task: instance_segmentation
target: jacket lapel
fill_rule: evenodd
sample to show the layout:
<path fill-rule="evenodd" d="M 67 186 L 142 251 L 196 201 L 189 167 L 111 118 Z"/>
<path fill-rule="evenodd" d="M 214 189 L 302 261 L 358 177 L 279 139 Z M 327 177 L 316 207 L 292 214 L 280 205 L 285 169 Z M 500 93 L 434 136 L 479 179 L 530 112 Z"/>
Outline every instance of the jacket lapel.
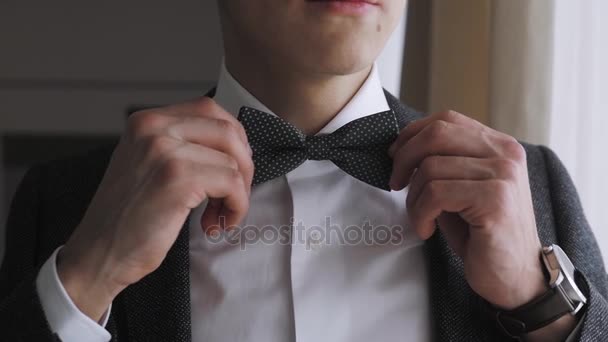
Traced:
<path fill-rule="evenodd" d="M 494 328 L 494 323 L 488 320 L 487 316 L 483 315 L 482 302 L 481 298 L 474 293 L 466 281 L 464 274 L 464 268 L 461 259 L 453 252 L 442 234 L 439 230 L 426 242 L 427 256 L 429 263 L 429 276 L 431 296 L 431 307 L 435 341 L 483 341 L 496 340 L 497 336 L 493 336 Z"/>
<path fill-rule="evenodd" d="M 191 340 L 190 295 L 189 264 L 189 248 L 188 219 L 182 229 L 175 243 L 169 251 L 166 258 L 158 269 L 138 282 L 125 289 L 115 304 L 122 307 L 116 313 L 123 316 L 116 319 L 119 336 L 128 336 L 128 341 L 166 341 L 187 342 Z"/>

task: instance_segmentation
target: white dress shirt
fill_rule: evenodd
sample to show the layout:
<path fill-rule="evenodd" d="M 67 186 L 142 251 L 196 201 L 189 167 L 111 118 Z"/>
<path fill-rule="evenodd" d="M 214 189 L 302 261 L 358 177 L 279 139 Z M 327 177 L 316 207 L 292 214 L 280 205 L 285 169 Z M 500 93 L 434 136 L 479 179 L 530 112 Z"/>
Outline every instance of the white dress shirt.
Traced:
<path fill-rule="evenodd" d="M 431 341 L 431 327 L 427 267 L 423 243 L 409 227 L 405 205 L 406 191 L 389 192 L 373 187 L 350 176 L 329 161 L 307 161 L 288 174 L 257 186 L 252 191 L 248 215 L 231 240 L 214 241 L 203 233 L 199 221 L 207 203 L 192 211 L 190 219 L 190 279 L 192 334 L 193 341 L 312 341 Z M 36 282 L 43 308 L 52 329 L 65 341 L 109 341 L 110 335 L 104 328 L 106 320 L 98 324 L 79 312 L 61 285 L 55 269 L 56 252 L 43 266 Z M 389 109 L 375 65 L 367 80 L 348 104 L 317 134 L 329 134 L 353 120 Z M 222 65 L 214 101 L 236 116 L 243 105 L 273 114 L 235 80 Z M 390 235 L 390 228 L 402 234 Z"/>

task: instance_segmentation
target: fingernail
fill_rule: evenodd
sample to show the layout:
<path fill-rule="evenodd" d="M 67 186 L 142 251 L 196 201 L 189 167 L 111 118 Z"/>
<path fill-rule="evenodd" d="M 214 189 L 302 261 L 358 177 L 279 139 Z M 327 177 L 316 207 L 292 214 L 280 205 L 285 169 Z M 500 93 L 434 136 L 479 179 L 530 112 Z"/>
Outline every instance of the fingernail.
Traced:
<path fill-rule="evenodd" d="M 253 151 L 250 145 L 248 143 L 248 148 L 250 156 L 254 155 L 253 154 Z"/>

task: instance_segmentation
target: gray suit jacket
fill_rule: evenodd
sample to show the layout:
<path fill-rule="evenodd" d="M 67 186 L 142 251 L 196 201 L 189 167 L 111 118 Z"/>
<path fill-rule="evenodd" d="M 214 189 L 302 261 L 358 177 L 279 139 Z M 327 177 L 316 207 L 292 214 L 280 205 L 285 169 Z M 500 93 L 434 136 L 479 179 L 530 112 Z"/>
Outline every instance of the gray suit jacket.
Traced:
<path fill-rule="evenodd" d="M 0 341 L 59 341 L 49 328 L 35 289 L 35 278 L 40 267 L 57 247 L 64 244 L 81 219 L 103 175 L 114 147 L 107 147 L 82 156 L 48 163 L 32 168 L 24 178 L 13 201 L 8 221 L 6 254 L 0 272 Z M 579 336 L 580 341 L 608 341 L 608 281 L 598 246 L 586 220 L 574 186 L 564 167 L 553 152 L 545 147 L 523 144 L 527 152 L 530 182 L 539 235 L 543 244 L 557 243 L 563 248 L 584 276 L 581 284 L 589 299 Z M 115 299 L 107 328 L 111 332 L 114 341 L 190 341 L 191 329 L 189 293 L 189 264 L 187 223 L 159 269 L 125 290 Z M 430 268 L 431 300 L 435 338 L 439 341 L 495 341 L 508 340 L 496 327 L 493 320 L 482 312 L 482 301 L 470 288 L 465 280 L 462 262 L 448 246 L 441 233 L 437 232 L 426 244 Z M 387 92 L 390 106 L 397 112 L 403 125 L 423 116 L 403 105 Z"/>

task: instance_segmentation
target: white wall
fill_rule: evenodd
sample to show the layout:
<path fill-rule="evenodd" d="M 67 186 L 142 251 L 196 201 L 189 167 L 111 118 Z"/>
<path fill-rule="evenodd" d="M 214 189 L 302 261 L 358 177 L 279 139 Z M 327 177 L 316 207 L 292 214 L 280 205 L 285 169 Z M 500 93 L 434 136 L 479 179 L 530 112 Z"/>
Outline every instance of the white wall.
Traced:
<path fill-rule="evenodd" d="M 124 108 L 127 104 L 169 102 L 202 93 L 205 89 L 199 89 L 201 82 L 215 80 L 221 56 L 221 45 L 215 0 L 190 0 L 175 2 L 147 0 L 85 2 L 73 0 L 43 1 L 3 0 L 0 5 L 0 135 L 2 131 L 73 132 L 118 132 L 122 127 Z"/>

